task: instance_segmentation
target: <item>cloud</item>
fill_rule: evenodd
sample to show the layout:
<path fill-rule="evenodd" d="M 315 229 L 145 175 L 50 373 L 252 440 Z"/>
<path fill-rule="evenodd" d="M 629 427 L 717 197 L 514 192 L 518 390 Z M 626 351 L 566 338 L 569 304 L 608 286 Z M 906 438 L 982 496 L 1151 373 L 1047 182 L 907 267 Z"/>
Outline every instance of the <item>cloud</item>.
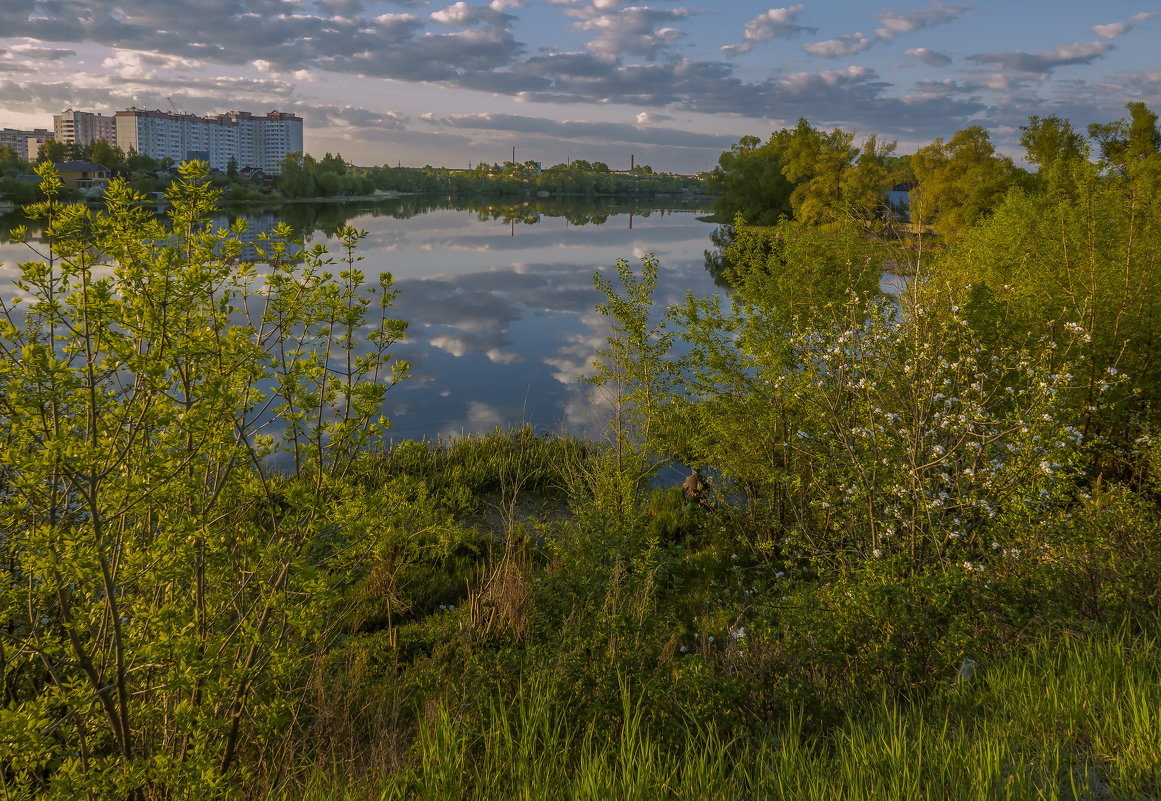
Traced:
<path fill-rule="evenodd" d="M 673 120 L 673 117 L 667 115 L 650 112 L 639 112 L 636 117 L 637 125 L 646 125 L 662 123 Z"/>
<path fill-rule="evenodd" d="M 108 73 L 113 74 L 123 79 L 136 80 L 152 80 L 158 77 L 160 72 L 182 70 L 197 71 L 202 69 L 204 65 L 199 61 L 180 58 L 154 53 L 125 50 L 120 50 L 102 61 L 102 68 Z"/>
<path fill-rule="evenodd" d="M 952 79 L 945 79 L 940 81 L 930 80 L 921 81 L 916 84 L 912 93 L 904 96 L 904 100 L 908 102 L 917 102 L 950 97 L 962 91 L 960 85 Z"/>
<path fill-rule="evenodd" d="M 735 137 L 689 132 L 671 128 L 654 128 L 622 123 L 560 120 L 519 115 L 490 113 L 467 114 L 455 114 L 436 120 L 437 124 L 458 129 L 472 129 L 515 132 L 523 134 L 541 134 L 564 140 L 608 142 L 619 142 L 629 144 L 728 149 Z"/>
<path fill-rule="evenodd" d="M 456 27 L 467 27 L 480 24 L 504 27 L 509 24 L 514 18 L 498 9 L 491 7 L 484 7 L 472 6 L 460 0 L 454 4 L 433 12 L 429 15 L 430 19 L 442 25 Z"/>
<path fill-rule="evenodd" d="M 970 10 L 970 6 L 947 6 L 934 1 L 929 8 L 906 14 L 885 13 L 878 16 L 881 26 L 875 30 L 880 39 L 889 40 L 900 34 L 910 33 L 920 29 L 950 22 L 957 17 Z"/>
<path fill-rule="evenodd" d="M 10 56 L 19 59 L 35 61 L 59 61 L 77 55 L 75 50 L 67 49 L 58 49 L 38 47 L 27 45 L 18 45 L 11 48 L 8 52 Z"/>
<path fill-rule="evenodd" d="M 1014 51 L 1003 51 L 973 55 L 968 58 L 974 62 L 985 65 L 991 65 L 1001 69 L 1030 74 L 1045 75 L 1062 66 L 1089 64 L 1105 55 L 1113 47 L 1109 42 L 1066 43 L 1050 50 L 1033 53 Z"/>
<path fill-rule="evenodd" d="M 1128 31 L 1131 27 L 1127 22 L 1118 22 L 1109 24 L 1092 26 L 1091 30 L 1099 37 L 1105 39 L 1114 39 Z"/>
<path fill-rule="evenodd" d="M 1108 24 L 1092 26 L 1091 30 L 1098 36 L 1103 39 L 1110 40 L 1121 36 L 1134 28 L 1133 22 L 1142 22 L 1157 16 L 1154 12 L 1141 12 L 1130 16 L 1130 22 L 1117 22 Z"/>
<path fill-rule="evenodd" d="M 968 10 L 968 6 L 946 6 L 934 1 L 929 8 L 906 14 L 883 13 L 879 15 L 880 27 L 875 30 L 875 37 L 869 37 L 859 32 L 805 45 L 803 49 L 809 53 L 828 58 L 848 56 L 861 51 L 876 43 L 889 41 L 899 35 L 913 32 L 920 29 L 950 22 Z M 923 48 L 918 48 L 907 53 L 929 53 Z M 930 58 L 938 62 L 941 56 L 934 53 Z M 945 64 L 932 64 L 940 67 Z"/>
<path fill-rule="evenodd" d="M 810 34 L 816 32 L 816 28 L 794 24 L 794 20 L 803 9 L 803 4 L 769 10 L 745 23 L 743 33 L 743 42 L 724 46 L 720 49 L 729 56 L 747 52 L 757 43 L 765 42 L 777 38 L 791 38 L 800 34 Z"/>
<path fill-rule="evenodd" d="M 859 52 L 869 46 L 874 41 L 858 32 L 850 35 L 841 36 L 835 39 L 812 43 L 803 46 L 803 50 L 812 54 L 830 58 L 849 55 Z"/>
<path fill-rule="evenodd" d="M 343 107 L 311 105 L 313 106 L 300 106 L 295 110 L 310 117 L 312 127 L 329 126 L 353 132 L 376 131 L 401 131 L 406 129 L 411 120 L 407 115 L 394 111 L 374 111 L 348 105 Z"/>
<path fill-rule="evenodd" d="M 952 63 L 952 59 L 945 54 L 937 51 L 933 51 L 926 48 L 912 48 L 903 52 L 905 56 L 933 67 L 941 67 L 946 66 Z"/>
<path fill-rule="evenodd" d="M 593 6 L 568 12 L 580 20 L 573 25 L 578 30 L 596 33 L 585 48 L 599 58 L 618 62 L 623 56 L 637 55 L 652 61 L 662 57 L 672 43 L 686 35 L 672 26 L 684 20 L 688 13 L 683 9 L 660 9 L 643 6 L 632 6 L 617 10 L 614 2 L 595 0 Z"/>

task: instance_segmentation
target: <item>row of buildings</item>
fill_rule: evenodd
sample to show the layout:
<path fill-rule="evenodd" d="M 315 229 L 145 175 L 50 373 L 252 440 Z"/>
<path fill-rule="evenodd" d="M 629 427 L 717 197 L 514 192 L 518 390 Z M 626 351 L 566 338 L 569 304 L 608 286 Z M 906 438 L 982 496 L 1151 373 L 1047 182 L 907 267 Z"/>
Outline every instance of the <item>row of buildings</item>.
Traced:
<path fill-rule="evenodd" d="M 0 133 L 0 147 L 9 146 L 16 155 L 26 160 L 35 160 L 40 145 L 49 140 L 85 145 L 101 140 L 120 147 L 127 153 L 131 150 L 158 159 L 168 158 L 177 163 L 196 159 L 207 161 L 212 169 L 226 170 L 232 159 L 237 169 L 260 169 L 267 173 L 278 173 L 285 155 L 303 151 L 303 119 L 297 115 L 274 111 L 263 116 L 241 111 L 202 117 L 196 115 L 130 108 L 116 113 L 110 117 L 97 113 L 69 110 L 54 116 L 54 129 L 17 130 L 5 128 Z"/>

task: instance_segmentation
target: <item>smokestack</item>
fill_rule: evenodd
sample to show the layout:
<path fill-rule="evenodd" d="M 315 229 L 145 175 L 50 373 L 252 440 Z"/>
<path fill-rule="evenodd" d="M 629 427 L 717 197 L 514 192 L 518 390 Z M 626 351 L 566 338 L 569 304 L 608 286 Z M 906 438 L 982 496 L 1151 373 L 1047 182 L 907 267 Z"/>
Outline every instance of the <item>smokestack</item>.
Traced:
<path fill-rule="evenodd" d="M 631 153 L 630 166 L 630 172 L 632 172 L 635 168 L 635 155 Z"/>
<path fill-rule="evenodd" d="M 515 146 L 513 146 L 512 151 L 512 161 L 515 165 L 516 157 L 516 150 Z"/>

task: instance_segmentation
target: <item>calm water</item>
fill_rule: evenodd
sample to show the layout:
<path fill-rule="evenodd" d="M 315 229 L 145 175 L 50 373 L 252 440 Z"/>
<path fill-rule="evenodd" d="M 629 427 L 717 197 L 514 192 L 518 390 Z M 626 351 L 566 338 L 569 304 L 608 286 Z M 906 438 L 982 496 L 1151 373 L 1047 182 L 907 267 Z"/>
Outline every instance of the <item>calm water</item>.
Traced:
<path fill-rule="evenodd" d="M 608 333 L 605 321 L 593 311 L 600 297 L 593 287 L 593 271 L 611 271 L 619 257 L 639 266 L 641 257 L 653 252 L 660 261 L 659 303 L 679 302 L 690 291 L 701 294 L 718 291 L 702 260 L 713 226 L 697 219 L 704 211 L 694 203 L 661 209 L 628 204 L 561 205 L 545 201 L 455 209 L 447 200 L 409 199 L 399 202 L 342 206 L 294 206 L 272 213 L 246 214 L 253 231 L 269 230 L 283 218 L 314 241 L 327 242 L 326 232 L 345 222 L 368 231 L 360 249 L 365 273 L 392 272 L 399 292 L 394 315 L 411 322 L 407 338 L 393 353 L 411 363 L 412 377 L 389 392 L 387 410 L 395 439 L 445 436 L 490 430 L 498 425 L 528 422 L 542 430 L 595 435 L 600 411 L 578 378 L 586 372 Z M 25 245 L 0 244 L 0 281 L 9 288 L 16 264 L 31 257 Z"/>

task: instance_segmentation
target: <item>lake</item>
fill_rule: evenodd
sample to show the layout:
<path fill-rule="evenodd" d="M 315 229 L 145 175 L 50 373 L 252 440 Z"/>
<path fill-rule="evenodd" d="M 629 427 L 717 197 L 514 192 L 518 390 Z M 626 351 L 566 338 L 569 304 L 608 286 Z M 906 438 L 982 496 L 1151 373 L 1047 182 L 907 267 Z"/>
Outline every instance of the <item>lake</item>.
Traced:
<path fill-rule="evenodd" d="M 393 423 L 393 439 L 457 436 L 525 422 L 540 430 L 588 436 L 599 432 L 599 414 L 579 376 L 586 373 L 608 334 L 607 322 L 593 310 L 601 297 L 592 285 L 594 271 L 611 271 L 620 257 L 639 267 L 642 256 L 653 252 L 660 261 L 659 304 L 678 302 L 689 292 L 704 294 L 719 291 L 703 263 L 713 225 L 697 218 L 707 213 L 705 201 L 637 201 L 568 203 L 542 199 L 463 203 L 446 198 L 413 197 L 396 200 L 345 204 L 299 204 L 265 212 L 231 212 L 227 217 L 245 216 L 253 233 L 270 230 L 283 218 L 313 242 L 328 242 L 327 234 L 345 222 L 368 232 L 358 252 L 365 258 L 360 266 L 373 280 L 381 270 L 393 273 L 399 293 L 394 316 L 410 321 L 407 338 L 392 353 L 411 363 L 411 377 L 389 393 L 386 413 Z M 0 281 L 10 290 L 17 264 L 33 257 L 24 245 L 0 243 Z"/>

